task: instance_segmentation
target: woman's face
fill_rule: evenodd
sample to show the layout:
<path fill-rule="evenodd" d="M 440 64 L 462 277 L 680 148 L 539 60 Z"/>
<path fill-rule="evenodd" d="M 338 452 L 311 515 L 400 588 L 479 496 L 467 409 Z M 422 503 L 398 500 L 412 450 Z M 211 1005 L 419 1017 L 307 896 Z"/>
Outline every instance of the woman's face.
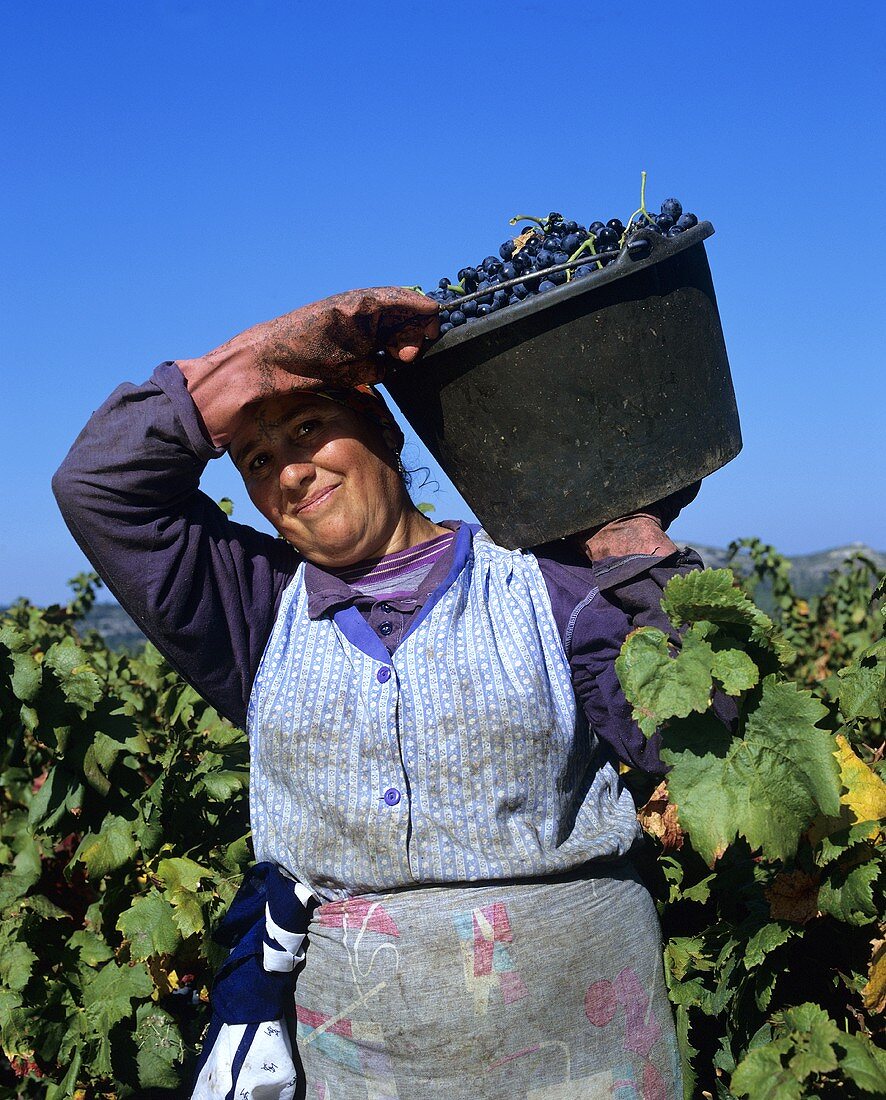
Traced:
<path fill-rule="evenodd" d="M 414 510 L 396 468 L 396 457 L 386 442 L 381 428 L 347 407 L 313 394 L 294 394 L 267 399 L 256 406 L 252 416 L 232 442 L 230 452 L 256 508 L 307 559 L 321 566 L 343 567 L 404 548 L 411 543 L 404 540 Z"/>

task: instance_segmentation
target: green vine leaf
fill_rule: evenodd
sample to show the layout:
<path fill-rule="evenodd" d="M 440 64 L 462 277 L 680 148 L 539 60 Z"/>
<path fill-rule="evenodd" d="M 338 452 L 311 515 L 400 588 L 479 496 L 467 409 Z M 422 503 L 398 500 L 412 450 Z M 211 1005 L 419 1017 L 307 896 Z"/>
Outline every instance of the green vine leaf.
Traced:
<path fill-rule="evenodd" d="M 818 896 L 819 909 L 843 922 L 854 925 L 864 925 L 877 919 L 878 907 L 874 898 L 873 888 L 881 869 L 881 861 L 872 859 L 850 868 L 845 868 L 838 864 L 830 868 L 821 883 Z"/>
<path fill-rule="evenodd" d="M 694 847 L 711 867 L 739 835 L 770 859 L 788 859 L 795 853 L 801 836 L 818 810 L 835 816 L 839 811 L 840 775 L 832 736 L 815 725 L 826 716 L 826 709 L 809 693 L 769 676 L 764 680 L 759 704 L 748 716 L 741 734 L 733 738 L 721 723 L 709 715 L 693 716 L 665 731 L 662 759 L 673 768 L 668 777 L 671 798 L 677 805 L 680 824 L 689 834 Z"/>
<path fill-rule="evenodd" d="M 0 925 L 0 985 L 15 992 L 23 991 L 29 980 L 37 957 L 36 952 L 19 938 L 19 925 L 8 921 Z"/>
<path fill-rule="evenodd" d="M 184 1057 L 184 1045 L 175 1020 L 170 1014 L 150 1001 L 139 1006 L 136 1015 L 137 1024 L 134 1037 L 138 1049 L 137 1060 L 139 1083 L 143 1089 L 177 1089 L 181 1081 L 180 1072 L 176 1067 Z"/>
<path fill-rule="evenodd" d="M 81 716 L 91 711 L 103 695 L 103 686 L 99 677 L 90 664 L 84 651 L 70 637 L 51 646 L 44 658 L 43 665 L 54 672 L 65 699 L 80 711 Z"/>
<path fill-rule="evenodd" d="M 182 936 L 173 918 L 173 910 L 171 904 L 154 890 L 136 899 L 131 907 L 122 914 L 115 925 L 129 944 L 131 956 L 138 960 L 145 960 L 152 956 L 173 954 L 181 944 Z"/>
<path fill-rule="evenodd" d="M 728 569 L 692 571 L 682 576 L 678 575 L 671 579 L 666 587 L 661 606 L 676 628 L 685 623 L 703 620 L 718 624 L 735 624 L 746 628 L 752 641 L 776 654 L 782 661 L 791 659 L 792 651 L 773 621 L 750 600 L 736 585 L 734 574 Z"/>
<path fill-rule="evenodd" d="M 82 928 L 73 933 L 68 941 L 68 946 L 78 952 L 82 964 L 95 968 L 113 958 L 114 954 L 113 950 L 99 934 L 88 928 Z"/>
<path fill-rule="evenodd" d="M 667 636 L 657 628 L 643 627 L 629 635 L 615 666 L 627 699 L 632 703 L 634 717 L 648 738 L 667 720 L 674 717 L 684 718 L 694 711 L 703 712 L 708 708 L 711 696 L 714 653 L 706 638 L 707 624 L 694 624 L 685 635 L 679 655 L 672 656 Z"/>
<path fill-rule="evenodd" d="M 14 696 L 22 702 L 31 703 L 37 698 L 42 680 L 42 667 L 31 654 L 27 636 L 8 625 L 0 628 L 0 650 L 6 650 L 12 670 L 10 678 L 10 683 Z"/>
<path fill-rule="evenodd" d="M 743 961 L 746 968 L 751 969 L 760 965 L 769 953 L 785 943 L 797 932 L 797 928 L 785 922 L 769 923 L 762 926 L 749 940 L 745 949 Z"/>
<path fill-rule="evenodd" d="M 714 653 L 711 671 L 715 679 L 719 681 L 727 694 L 737 696 L 752 689 L 759 681 L 759 672 L 757 666 L 747 653 L 733 649 L 723 649 Z"/>
<path fill-rule="evenodd" d="M 100 833 L 88 833 L 83 839 L 74 856 L 74 861 L 81 861 L 85 864 L 90 878 L 98 879 L 125 865 L 134 859 L 137 853 L 137 846 L 133 837 L 133 824 L 119 816 L 109 815 L 104 821 Z"/>
<path fill-rule="evenodd" d="M 750 1097 L 754 1100 L 781 1100 L 808 1095 L 806 1084 L 809 1079 L 836 1072 L 842 1080 L 848 1078 L 865 1091 L 882 1093 L 886 1088 L 886 1056 L 864 1037 L 843 1032 L 818 1005 L 807 1003 L 782 1012 L 775 1020 L 776 1039 L 749 1052 L 736 1068 L 731 1080 L 732 1091 L 739 1097 Z"/>
<path fill-rule="evenodd" d="M 84 787 L 82 781 L 67 768 L 57 763 L 50 770 L 45 780 L 30 803 L 28 817 L 31 826 L 46 831 L 53 829 L 67 813 L 79 810 L 83 803 Z"/>
<path fill-rule="evenodd" d="M 106 1035 L 113 1026 L 132 1015 L 132 999 L 145 999 L 151 996 L 153 984 L 145 967 L 140 962 L 130 966 L 119 966 L 113 962 L 109 962 L 96 972 L 87 972 L 83 985 L 83 1007 L 90 1026 L 96 1034 Z"/>

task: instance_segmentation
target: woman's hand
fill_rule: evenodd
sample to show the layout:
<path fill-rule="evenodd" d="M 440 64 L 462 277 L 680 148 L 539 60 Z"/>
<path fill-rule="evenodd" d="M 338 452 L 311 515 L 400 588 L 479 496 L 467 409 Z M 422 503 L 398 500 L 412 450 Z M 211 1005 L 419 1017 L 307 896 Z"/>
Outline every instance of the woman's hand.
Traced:
<path fill-rule="evenodd" d="M 315 302 L 251 330 L 258 343 L 259 365 L 314 379 L 323 384 L 352 385 L 380 380 L 385 365 L 377 353 L 382 352 L 399 362 L 408 363 L 416 359 L 427 341 L 439 335 L 438 304 L 420 293 L 402 288 L 388 287 L 350 291 Z"/>
<path fill-rule="evenodd" d="M 674 552 L 677 547 L 664 531 L 659 517 L 649 513 L 640 512 L 614 520 L 579 536 L 584 554 L 594 563 L 610 557 L 622 557 L 635 554 L 666 556 Z"/>
<path fill-rule="evenodd" d="M 694 500 L 700 489 L 701 481 L 697 481 L 645 507 L 641 510 L 586 531 L 575 537 L 582 551 L 593 563 L 611 557 L 622 557 L 635 554 L 668 556 L 678 548 L 665 532 L 681 510 Z"/>
<path fill-rule="evenodd" d="M 245 408 L 263 399 L 302 390 L 315 390 L 327 387 L 348 387 L 381 380 L 387 362 L 413 363 L 427 342 L 439 335 L 438 304 L 420 293 L 402 288 L 384 287 L 350 291 L 314 302 L 267 322 L 252 327 L 200 359 L 177 360 L 209 436 L 216 446 L 226 447 L 239 426 Z"/>

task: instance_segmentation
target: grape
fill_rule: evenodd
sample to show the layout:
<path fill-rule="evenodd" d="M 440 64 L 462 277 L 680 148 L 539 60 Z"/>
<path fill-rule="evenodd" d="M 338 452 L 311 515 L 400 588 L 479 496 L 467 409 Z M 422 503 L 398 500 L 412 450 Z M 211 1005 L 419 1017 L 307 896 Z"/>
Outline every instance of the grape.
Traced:
<path fill-rule="evenodd" d="M 675 224 L 683 214 L 682 204 L 676 198 L 668 198 L 661 205 L 661 212 L 671 217 L 672 220 Z"/>
<path fill-rule="evenodd" d="M 468 324 L 539 294 L 548 294 L 571 279 L 585 279 L 612 263 L 626 250 L 635 258 L 648 254 L 653 247 L 654 236 L 674 239 L 699 223 L 693 213 L 684 213 L 682 205 L 675 197 L 665 200 L 657 214 L 646 209 L 644 197 L 645 181 L 641 193 L 641 208 L 632 215 L 627 226 L 618 218 L 592 221 L 587 228 L 575 221 L 566 219 L 559 212 L 551 212 L 544 219 L 519 216 L 510 224 L 524 223 L 514 239 L 505 240 L 498 248 L 498 255 L 488 255 L 476 266 L 468 265 L 459 270 L 457 285 L 444 276 L 427 295 L 440 303 L 440 333 Z M 563 266 L 589 240 L 594 254 L 588 254 L 571 270 Z"/>
<path fill-rule="evenodd" d="M 477 289 L 479 278 L 477 270 L 471 267 L 461 269 L 458 273 L 458 279 L 464 288 L 466 292 L 471 292 Z"/>

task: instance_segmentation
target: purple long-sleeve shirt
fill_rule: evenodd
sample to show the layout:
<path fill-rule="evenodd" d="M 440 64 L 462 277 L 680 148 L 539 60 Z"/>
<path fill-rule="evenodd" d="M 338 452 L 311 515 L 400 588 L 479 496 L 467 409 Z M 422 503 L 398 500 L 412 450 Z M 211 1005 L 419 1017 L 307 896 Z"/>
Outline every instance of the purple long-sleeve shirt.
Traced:
<path fill-rule="evenodd" d="M 176 363 L 163 363 L 145 385 L 122 384 L 93 415 L 53 479 L 53 488 L 71 533 L 117 599 L 166 658 L 220 713 L 242 727 L 254 678 L 273 625 L 280 597 L 300 562 L 297 552 L 282 540 L 231 520 L 198 487 L 205 464 L 224 453 L 207 441 L 198 411 Z M 702 567 L 698 555 L 687 549 L 666 558 L 640 555 L 591 563 L 564 545 L 536 552 L 571 669 L 577 697 L 594 731 L 619 759 L 649 772 L 663 773 L 657 735 L 647 742 L 633 719 L 614 671 L 614 661 L 627 634 L 637 625 L 656 625 L 674 635 L 660 607 L 661 589 L 671 575 Z M 315 615 L 330 614 L 344 597 L 341 580 L 312 565 L 304 577 Z M 375 603 L 360 601 L 360 609 L 371 625 L 394 612 L 379 613 Z M 436 569 L 429 582 L 447 574 Z"/>

